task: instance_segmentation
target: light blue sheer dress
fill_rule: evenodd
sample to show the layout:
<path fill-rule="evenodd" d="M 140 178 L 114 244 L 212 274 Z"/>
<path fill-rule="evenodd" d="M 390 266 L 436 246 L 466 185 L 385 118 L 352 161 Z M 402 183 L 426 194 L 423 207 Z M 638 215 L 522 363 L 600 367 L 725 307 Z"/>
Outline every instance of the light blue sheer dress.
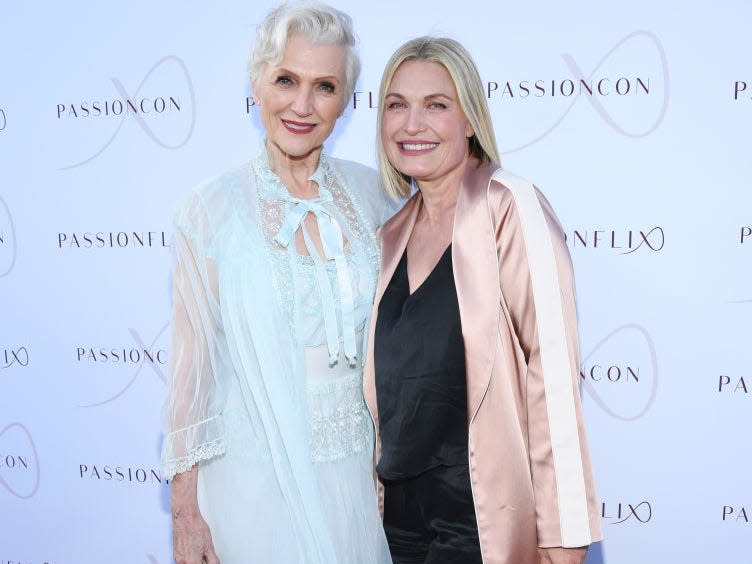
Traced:
<path fill-rule="evenodd" d="M 199 503 L 222 564 L 245 563 L 367 564 L 391 562 L 378 511 L 373 480 L 373 426 L 362 398 L 363 339 L 373 298 L 379 258 L 374 232 L 394 209 L 379 187 L 376 173 L 367 167 L 322 155 L 312 179 L 320 186 L 317 199 L 294 200 L 271 169 L 264 149 L 248 164 L 198 187 L 178 210 L 175 223 L 174 308 L 170 387 L 164 414 L 163 474 L 168 478 L 199 463 Z M 315 221 L 326 254 L 321 259 L 314 250 L 309 231 Z M 295 241 L 301 232 L 307 255 Z"/>

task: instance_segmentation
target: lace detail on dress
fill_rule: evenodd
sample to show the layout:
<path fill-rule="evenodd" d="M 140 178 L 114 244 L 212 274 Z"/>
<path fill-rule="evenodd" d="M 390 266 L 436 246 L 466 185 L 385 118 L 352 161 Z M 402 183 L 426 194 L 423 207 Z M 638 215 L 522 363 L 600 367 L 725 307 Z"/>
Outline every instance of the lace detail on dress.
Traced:
<path fill-rule="evenodd" d="M 221 455 L 225 453 L 226 449 L 225 439 L 218 438 L 210 442 L 200 445 L 189 452 L 186 456 L 165 461 L 161 467 L 162 477 L 166 479 L 171 479 L 177 474 L 185 472 L 189 470 L 196 464 L 204 460 L 208 460 Z"/>
<path fill-rule="evenodd" d="M 316 462 L 324 462 L 342 459 L 370 448 L 372 441 L 372 425 L 363 398 L 361 389 L 362 373 L 358 371 L 352 375 L 330 382 L 317 383 L 308 386 L 308 398 L 309 408 L 311 457 Z"/>
<path fill-rule="evenodd" d="M 375 272 L 380 264 L 380 251 L 375 236 L 375 226 L 368 227 L 368 217 L 363 211 L 357 199 L 351 198 L 349 193 L 344 188 L 345 184 L 335 168 L 330 166 L 327 159 L 325 162 L 325 178 L 330 184 L 335 205 L 341 210 L 356 239 L 363 243 L 367 256 Z M 352 187 L 356 191 L 359 187 Z"/>
<path fill-rule="evenodd" d="M 270 168 L 266 150 L 262 147 L 250 164 L 249 169 L 258 204 L 255 208 L 253 222 L 258 223 L 265 242 L 264 252 L 268 260 L 270 277 L 278 299 L 281 315 L 290 321 L 294 345 L 300 347 L 318 347 L 326 343 L 324 304 L 314 261 L 311 257 L 299 254 L 294 243 L 285 248 L 275 241 L 295 203 L 280 179 Z M 358 369 L 333 379 L 325 372 L 330 369 L 324 356 L 322 364 L 307 366 L 306 385 L 309 421 L 309 441 L 312 460 L 318 462 L 341 460 L 373 447 L 373 426 L 362 397 L 362 371 Z M 374 293 L 379 259 L 379 252 L 371 220 L 364 212 L 358 198 L 358 190 L 364 187 L 349 184 L 333 162 L 322 152 L 316 172 L 310 178 L 318 184 L 320 195 L 329 192 L 332 199 L 321 198 L 318 203 L 336 220 L 343 234 L 345 257 L 349 269 L 355 309 L 355 332 L 362 331 Z M 339 283 L 334 261 L 325 261 L 325 269 L 333 294 L 338 327 L 342 325 Z"/>
<path fill-rule="evenodd" d="M 274 240 L 290 208 L 290 194 L 280 179 L 270 168 L 266 149 L 262 147 L 250 164 L 250 174 L 254 176 L 258 199 L 258 220 L 267 245 L 266 251 L 272 267 L 272 278 L 282 311 L 293 324 L 294 338 L 300 343 L 295 320 L 310 314 L 321 315 L 321 307 L 313 260 L 310 256 L 300 255 L 293 245 L 286 250 Z M 319 184 L 319 189 L 329 191 L 332 196 L 331 208 L 333 213 L 340 217 L 356 303 L 362 304 L 372 299 L 375 289 L 376 275 L 380 259 L 378 246 L 369 220 L 356 198 L 352 197 L 344 181 L 325 153 L 321 153 L 317 170 L 311 178 Z M 337 288 L 334 265 L 327 264 L 328 275 L 333 283 L 332 288 Z M 337 295 L 334 303 L 340 304 Z M 294 257 L 294 262 L 290 259 L 291 253 Z M 357 186 L 349 190 L 358 190 Z M 366 273 L 371 275 L 363 279 Z"/>

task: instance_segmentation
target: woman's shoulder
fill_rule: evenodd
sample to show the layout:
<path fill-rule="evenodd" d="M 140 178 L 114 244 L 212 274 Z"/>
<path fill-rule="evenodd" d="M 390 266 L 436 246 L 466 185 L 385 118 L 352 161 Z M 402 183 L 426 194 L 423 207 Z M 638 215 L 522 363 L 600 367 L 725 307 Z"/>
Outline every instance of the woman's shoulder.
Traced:
<path fill-rule="evenodd" d="M 545 218 L 550 230 L 557 233 L 563 233 L 559 219 L 550 203 L 542 191 L 535 184 L 523 177 L 519 176 L 504 169 L 499 168 L 493 175 L 489 184 L 489 203 L 492 211 L 503 217 L 511 213 L 517 216 L 524 216 L 525 223 L 535 223 L 536 216 Z"/>
<path fill-rule="evenodd" d="M 416 191 L 406 200 L 398 202 L 392 201 L 395 206 L 398 206 L 390 217 L 383 225 L 380 230 L 382 234 L 402 229 L 407 218 L 418 204 L 419 199 L 422 197 L 420 192 Z"/>
<path fill-rule="evenodd" d="M 346 185 L 347 190 L 353 198 L 362 204 L 370 221 L 375 229 L 379 227 L 399 209 L 399 202 L 396 202 L 383 190 L 378 172 L 369 166 L 353 161 L 329 157 L 330 163 L 338 172 Z"/>
<path fill-rule="evenodd" d="M 376 203 L 380 204 L 383 198 L 378 172 L 369 166 L 359 162 L 327 156 L 330 167 L 334 169 L 345 185 L 346 189 L 351 193 L 355 193 L 357 198 L 365 200 L 365 204 Z"/>
<path fill-rule="evenodd" d="M 195 185 L 186 196 L 186 201 L 195 200 L 199 200 L 207 204 L 216 203 L 220 203 L 231 197 L 232 190 L 249 182 L 249 171 L 250 163 L 246 163 L 222 172 L 206 179 Z"/>
<path fill-rule="evenodd" d="M 339 172 L 347 176 L 354 176 L 367 179 L 375 183 L 378 183 L 378 172 L 371 167 L 359 162 L 328 156 L 328 158 L 332 166 Z"/>
<path fill-rule="evenodd" d="M 483 167 L 484 184 L 487 184 L 489 204 L 492 209 L 507 208 L 516 204 L 516 201 L 522 198 L 527 199 L 531 197 L 541 199 L 542 195 L 535 185 L 527 179 L 512 172 L 494 163 Z"/>
<path fill-rule="evenodd" d="M 248 172 L 249 162 L 225 171 L 202 181 L 192 187 L 179 199 L 173 214 L 174 222 L 177 227 L 189 233 L 199 228 L 210 229 L 221 223 L 234 208 L 234 203 L 237 198 L 238 188 L 241 188 L 250 181 Z"/>

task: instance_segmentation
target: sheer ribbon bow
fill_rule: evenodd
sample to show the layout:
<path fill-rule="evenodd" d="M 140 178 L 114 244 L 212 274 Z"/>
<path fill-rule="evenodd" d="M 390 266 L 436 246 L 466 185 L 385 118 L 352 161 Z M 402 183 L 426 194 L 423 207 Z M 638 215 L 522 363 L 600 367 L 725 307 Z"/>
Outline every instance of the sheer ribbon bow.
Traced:
<path fill-rule="evenodd" d="M 333 196 L 327 189 L 319 188 L 319 197 L 311 199 L 301 199 L 290 196 L 286 198 L 291 205 L 279 231 L 274 240 L 283 247 L 288 248 L 296 232 L 300 228 L 302 232 L 306 248 L 314 263 L 318 285 L 322 302 L 330 366 L 338 362 L 340 350 L 340 338 L 335 305 L 335 292 L 331 285 L 325 264 L 316 248 L 304 222 L 306 216 L 310 213 L 316 218 L 325 259 L 334 261 L 336 273 L 342 323 L 342 339 L 345 355 L 350 366 L 355 366 L 357 355 L 354 321 L 354 302 L 351 273 L 344 252 L 344 240 L 342 230 L 337 220 L 324 205 L 333 201 Z"/>

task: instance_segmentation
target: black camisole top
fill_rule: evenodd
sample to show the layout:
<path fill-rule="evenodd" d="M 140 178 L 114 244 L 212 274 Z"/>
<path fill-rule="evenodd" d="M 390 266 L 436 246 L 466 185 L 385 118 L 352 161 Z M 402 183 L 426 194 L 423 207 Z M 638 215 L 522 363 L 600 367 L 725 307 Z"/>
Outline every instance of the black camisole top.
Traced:
<path fill-rule="evenodd" d="M 403 256 L 379 304 L 374 344 L 377 400 L 382 450 L 376 473 L 382 478 L 392 480 L 414 477 L 437 466 L 468 465 L 468 436 L 465 355 L 456 290 L 453 275 L 450 245 L 424 282 L 410 295 L 407 271 L 407 251 Z"/>

